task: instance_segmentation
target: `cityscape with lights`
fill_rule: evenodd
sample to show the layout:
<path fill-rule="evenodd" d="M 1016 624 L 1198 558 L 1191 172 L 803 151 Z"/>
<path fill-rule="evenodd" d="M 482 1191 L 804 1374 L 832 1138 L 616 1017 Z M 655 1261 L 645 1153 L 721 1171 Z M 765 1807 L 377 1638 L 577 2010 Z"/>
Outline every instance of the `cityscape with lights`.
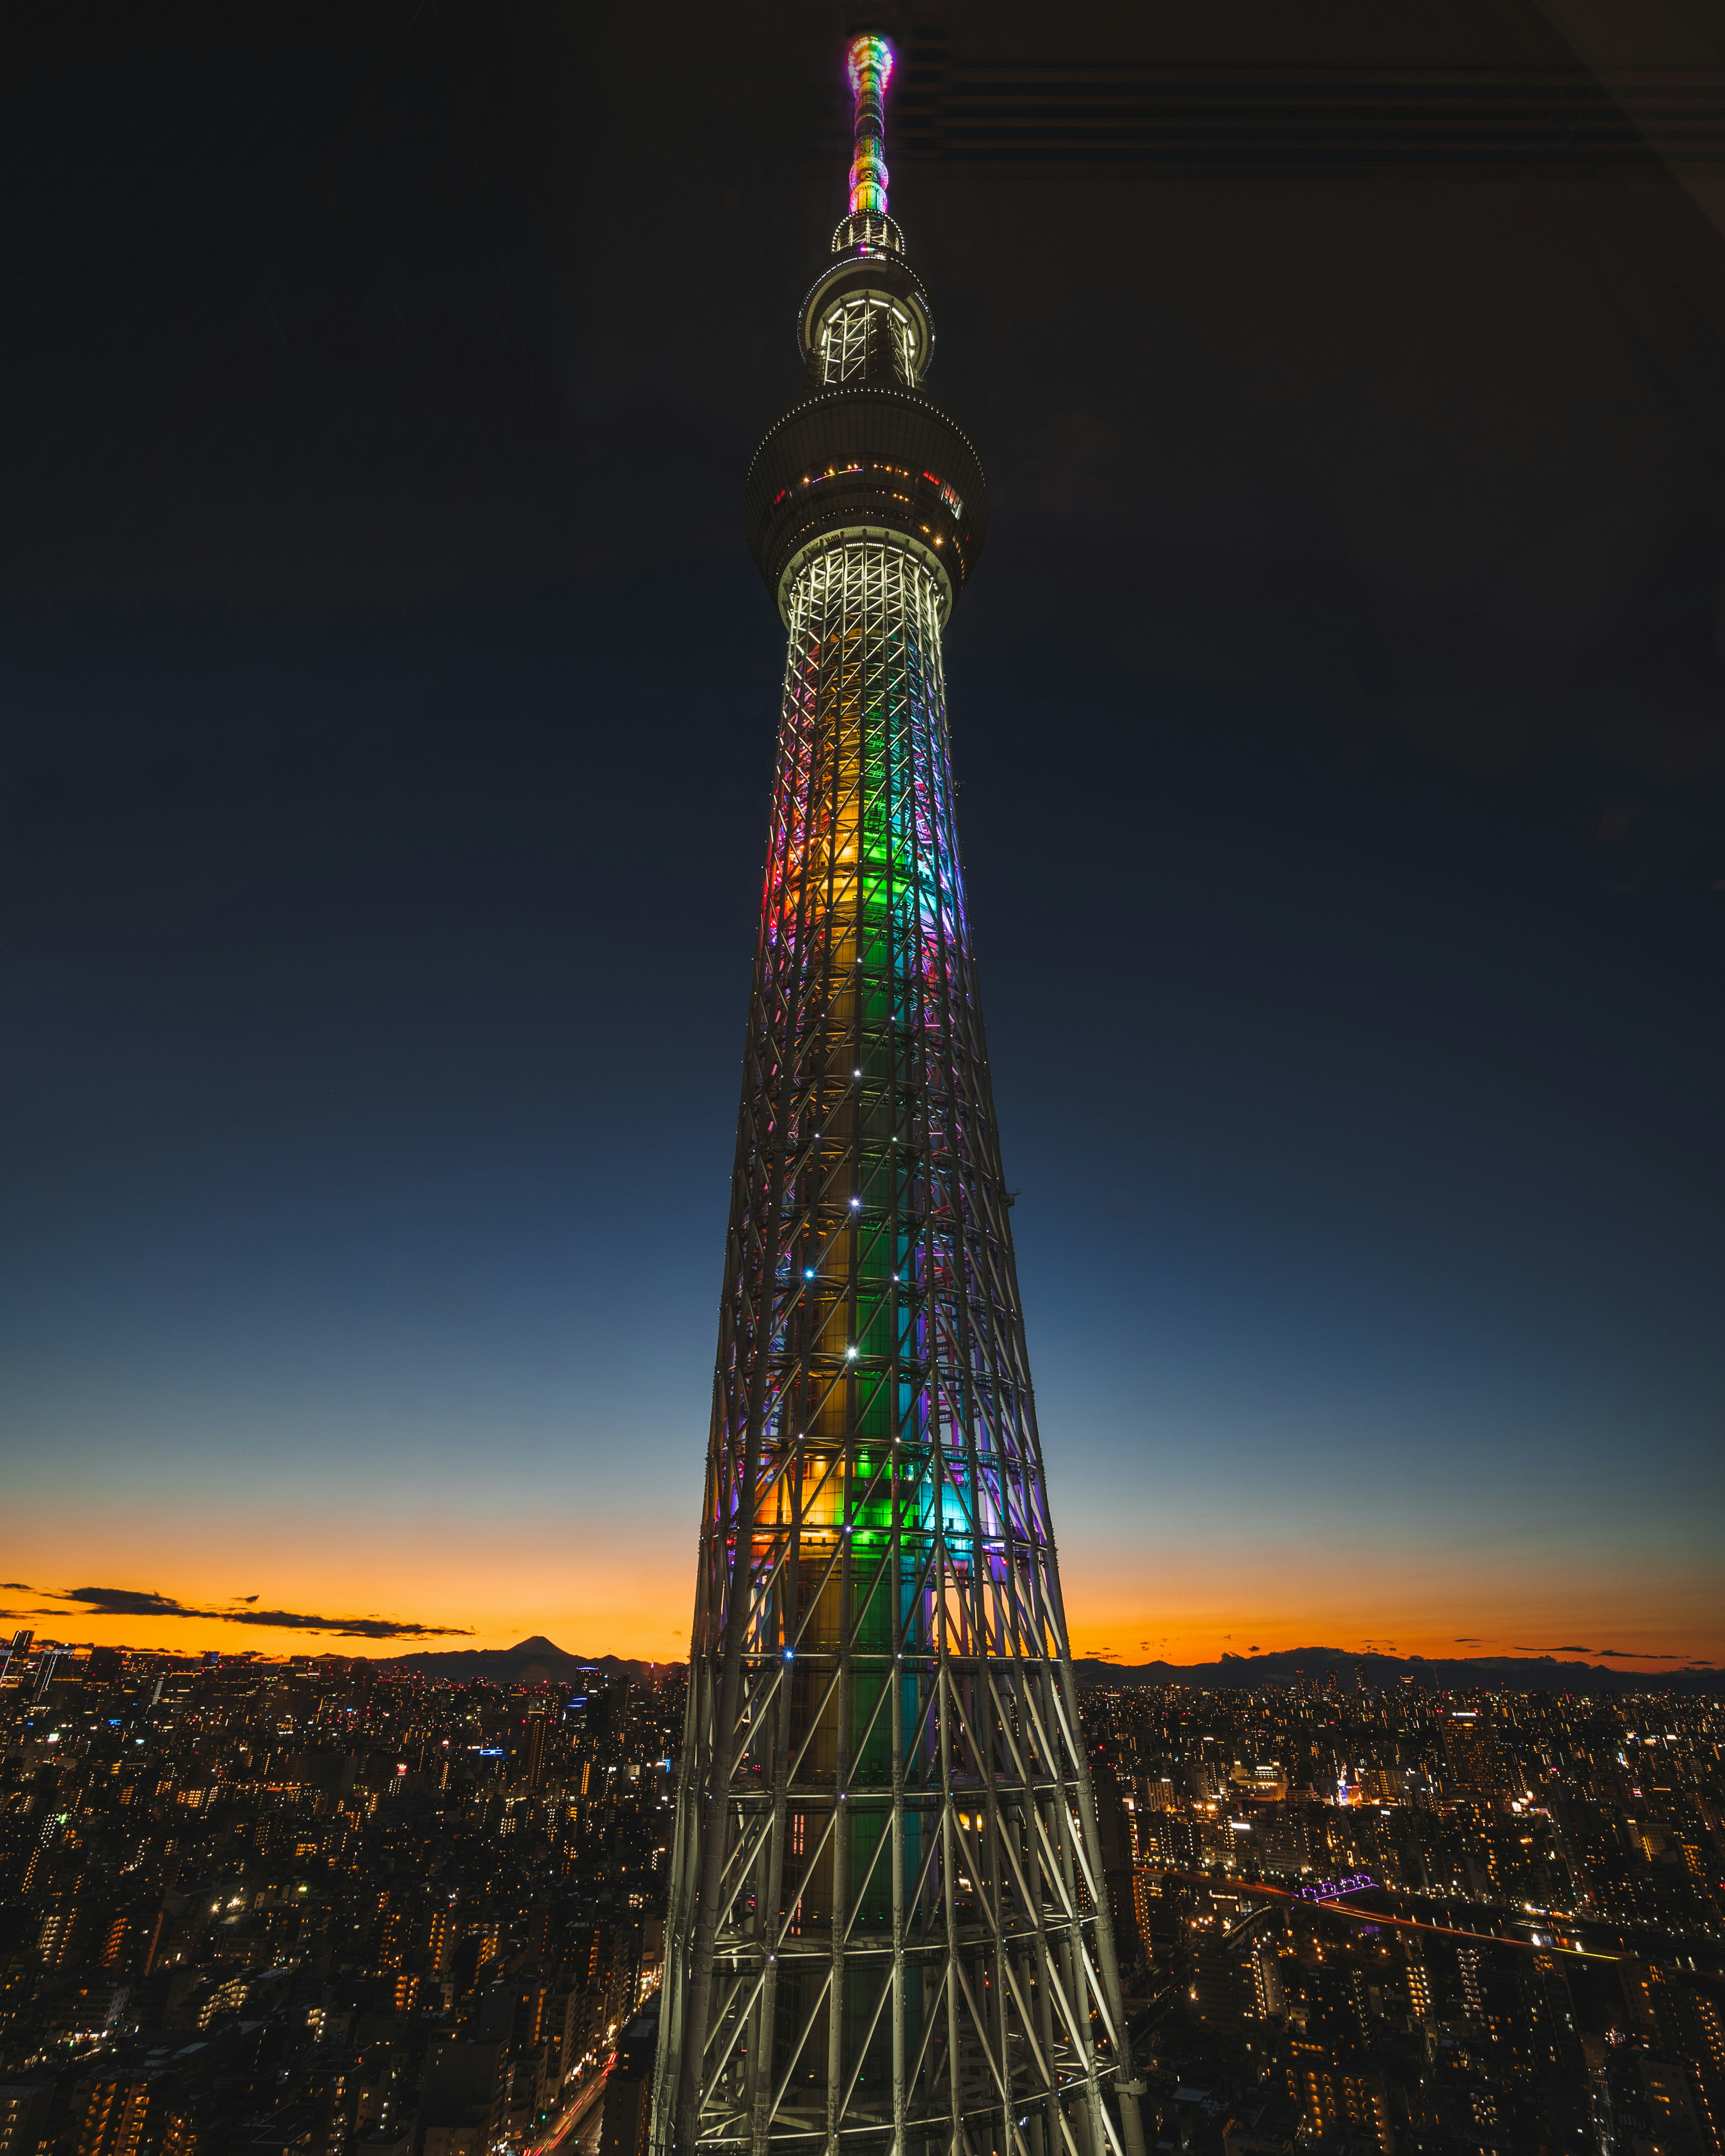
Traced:
<path fill-rule="evenodd" d="M 1374 1306 L 1373 1245 L 1332 1189 L 1336 1164 L 1214 1073 L 1296 1055 L 1263 1014 L 1286 956 L 1271 936 L 1255 986 L 1201 939 L 1238 916 L 1278 917 L 1280 885 L 1200 885 L 1203 820 L 1158 840 L 1181 894 L 1149 896 L 1156 760 L 1240 759 L 1208 716 L 1128 773 L 1135 711 L 1096 625 L 1105 613 L 1147 647 L 1191 604 L 1176 578 L 1144 629 L 1121 593 L 1158 578 L 1121 536 L 1151 524 L 1117 428 L 1074 404 L 1016 473 L 1055 473 L 1061 602 L 1096 651 L 978 662 L 996 716 L 1029 683 L 978 870 L 983 911 L 1020 876 L 1017 930 L 1052 938 L 1002 1003 L 1020 1050 L 1062 1035 L 1010 1116 L 1040 1098 L 1040 1172 L 1009 1188 L 980 987 L 947 700 L 946 639 L 989 531 L 989 485 L 971 437 L 930 389 L 936 285 L 973 350 L 991 341 L 1047 380 L 1081 347 L 1034 321 L 1044 286 L 1027 275 L 1014 325 L 987 279 L 954 300 L 967 221 L 1020 234 L 1040 215 L 1070 110 L 1116 146 L 1116 83 L 1106 68 L 988 59 L 960 67 L 942 28 L 856 33 L 827 56 L 850 141 L 843 211 L 793 326 L 802 372 L 764 431 L 703 409 L 697 429 L 628 403 L 593 497 L 614 499 L 619 555 L 667 588 L 665 490 L 635 477 L 670 439 L 681 475 L 755 440 L 742 526 L 777 622 L 733 647 L 725 612 L 742 588 L 702 611 L 665 768 L 739 728 L 708 677 L 726 656 L 726 696 L 783 649 L 776 750 L 752 775 L 734 744 L 653 827 L 667 862 L 734 841 L 726 811 L 768 809 L 764 877 L 745 894 L 754 930 L 708 1419 L 704 1314 L 690 1383 L 685 1255 L 708 1229 L 717 1256 L 725 1160 L 649 1187 L 643 1163 L 693 1127 L 654 1055 L 616 1056 L 608 1107 L 570 1106 L 578 1056 L 504 1041 L 509 1085 L 544 1082 L 551 1125 L 581 1127 L 566 1181 L 493 1094 L 493 1122 L 521 1147 L 521 1169 L 452 1164 L 465 1094 L 434 1113 L 395 1091 L 345 1158 L 419 1132 L 416 1165 L 371 1209 L 388 1226 L 389 1260 L 333 1232 L 293 1245 L 243 1190 L 229 1238 L 113 1262 L 119 1306 L 156 1353 L 147 1289 L 195 1315 L 184 1367 L 230 1388 L 192 1417 L 102 1359 L 125 1328 L 66 1296 L 64 1398 L 31 1425 L 28 1532 L 8 1567 L 41 1582 L 146 1576 L 159 1585 L 7 1585 L 22 1629 L 0 1647 L 0 2156 L 1725 2156 L 1725 1667 L 1706 1488 L 1716 1484 L 1702 1350 L 1692 1372 L 1628 1318 L 1617 1424 L 1580 1348 L 1613 1328 L 1552 1289 L 1558 1409 L 1508 1356 L 1483 1357 L 1443 1291 L 1478 1267 L 1450 1248 Z M 598 761 L 524 904 L 538 921 L 572 858 L 639 917 L 611 970 L 558 975 L 579 1028 L 648 1030 L 675 998 L 665 988 L 671 928 L 642 893 L 719 924 L 682 966 L 742 1009 L 750 923 L 739 912 L 733 979 L 717 878 L 602 850 L 633 819 Z M 927 187 L 1019 139 L 1034 178 L 1003 181 L 987 217 L 899 211 L 930 243 L 915 259 L 891 203 L 888 108 L 904 98 Z M 260 1377 L 214 1303 L 248 1250 L 267 1260 L 272 1341 L 293 1332 L 275 1295 L 315 1291 L 335 1350 L 282 1349 L 283 1373 Z M 1178 1066 L 1181 1022 L 1153 1009 L 1183 936 L 1199 1006 L 1251 1008 L 1170 1111 L 1121 1074 Z M 1280 1203 L 1296 1225 L 1266 1302 L 1236 1306 L 1238 1250 L 1209 1238 L 1213 1220 L 1296 1163 Z M 1519 1125 L 1491 1150 L 1412 1118 L 1405 1141 L 1463 1214 L 1450 1152 L 1506 1189 L 1532 1156 Z M 1336 1065 L 1312 1064 L 1371 1183 L 1353 989 Z M 1378 724 L 1399 693 L 1394 669 L 1353 618 L 1334 672 Z M 1352 1422 L 1301 1376 L 1321 1331 L 1301 1296 L 1359 1327 L 1325 1353 L 1347 1373 Z M 1685 1445 L 1647 1465 L 1646 1370 L 1685 1381 Z M 1222 377 L 1195 334 L 1163 408 L 1168 467 L 1198 387 Z M 371 886 L 435 844 L 351 817 Z M 131 1188 L 97 1158 L 119 1117 L 80 1106 L 74 1157 L 91 1189 Z M 1627 1272 L 1639 1262 L 1578 1142 L 1561 1187 L 1587 1195 Z M 411 1205 L 434 1187 L 475 1278 L 433 1256 Z M 1061 1312 L 1040 1430 L 1025 1303 Z M 1064 806 L 1042 745 L 1118 704 L 1065 762 L 1086 767 Z M 716 218 L 745 290 L 754 244 L 726 172 Z M 472 893 L 519 864 L 488 808 Z M 543 951 L 509 954 L 535 1026 L 550 1003 Z M 1015 1228 L 1037 1183 L 1065 1202 L 1065 1238 Z M 998 444 L 1024 393 L 979 388 L 980 435 Z M 1111 908 L 1142 980 L 1091 947 Z M 620 1256 L 602 1231 L 626 1201 L 649 1225 Z M 1527 1214 L 1557 1248 L 1569 1231 L 1528 1176 Z M 661 595 L 633 618 L 606 584 L 588 621 L 666 619 Z M 490 1019 L 438 1015 L 467 1049 L 490 1050 Z M 507 1309 L 482 1371 L 473 1312 Z M 1225 1325 L 1183 1298 L 1207 1265 Z M 424 757 L 444 757 L 472 726 L 465 705 Z M 1615 848 L 1640 811 L 1588 814 Z M 1236 857 L 1278 880 L 1286 865 L 1256 841 Z M 1521 1012 L 1445 958 L 1481 1007 Z M 628 1653 L 569 1654 L 529 1625 Z M 291 829 L 319 789 L 293 764 Z M 1346 1273 L 1312 1255 L 1332 1214 Z M 1530 1084 L 1527 1125 L 1568 1127 Z M 1182 347 L 1171 305 L 1143 350 Z M 79 1180 L 46 1170 L 44 1219 Z M 1373 1072 L 1373 1112 L 1412 1082 Z M 1648 1229 L 1689 1265 L 1689 1228 Z M 603 725 L 636 690 L 606 677 Z M 1180 97 L 1195 95 L 1190 56 L 1168 64 Z M 318 963 L 284 958 L 281 979 L 323 980 Z M 1640 1155 L 1614 1173 L 1643 1202 Z"/>
<path fill-rule="evenodd" d="M 23 1641 L 0 1678 L 0 2149 L 23 2156 L 632 2156 L 648 2133 L 685 1671 L 612 1662 L 578 1667 L 542 1640 L 523 1643 L 515 1675 L 470 1681 L 335 1656 L 286 1662 L 46 1649 Z M 1714 2152 L 1725 2107 L 1725 1723 L 1719 1699 L 1648 1692 L 1610 1698 L 1361 1685 L 1351 1671 L 1236 1692 L 1092 1685 L 1080 1699 L 1147 2141 L 1168 2152 L 1421 2151 Z"/>

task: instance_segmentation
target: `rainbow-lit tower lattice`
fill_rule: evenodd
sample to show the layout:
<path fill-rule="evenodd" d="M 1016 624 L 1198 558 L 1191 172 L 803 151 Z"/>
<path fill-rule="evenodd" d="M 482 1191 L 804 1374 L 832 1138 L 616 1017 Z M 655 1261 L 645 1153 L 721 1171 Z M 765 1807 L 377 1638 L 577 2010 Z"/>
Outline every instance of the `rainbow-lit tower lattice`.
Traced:
<path fill-rule="evenodd" d="M 883 37 L 860 36 L 848 48 L 856 116 L 849 213 L 799 315 L 804 388 L 757 449 L 745 492 L 750 544 L 788 629 L 788 649 L 726 1250 L 671 1881 L 653 2137 L 657 2153 L 797 2148 L 936 2156 L 1141 2156 L 1142 2136 L 1048 1507 L 953 812 L 941 632 L 982 549 L 985 481 L 968 439 L 922 388 L 934 341 L 929 304 L 888 209 L 883 103 L 894 54 Z"/>

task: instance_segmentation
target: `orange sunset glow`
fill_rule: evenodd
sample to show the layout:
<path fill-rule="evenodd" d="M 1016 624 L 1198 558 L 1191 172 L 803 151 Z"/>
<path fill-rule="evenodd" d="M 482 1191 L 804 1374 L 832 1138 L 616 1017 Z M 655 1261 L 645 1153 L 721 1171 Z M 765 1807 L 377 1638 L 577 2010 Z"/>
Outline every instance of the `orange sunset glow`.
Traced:
<path fill-rule="evenodd" d="M 203 1522 L 193 1533 L 171 1517 L 80 1516 L 74 1525 L 44 1510 L 8 1530 L 5 1568 L 35 1595 L 13 1589 L 6 1606 L 16 1619 L 69 1640 L 169 1650 L 373 1656 L 506 1646 L 538 1633 L 573 1652 L 661 1661 L 686 1656 L 694 1532 L 661 1537 L 651 1519 L 453 1520 L 441 1514 L 335 1522 L 276 1510 Z M 1361 1553 L 1340 1569 L 1305 1551 L 1264 1546 L 1245 1566 L 1203 1546 L 1151 1548 L 1141 1568 L 1070 1543 L 1065 1547 L 1066 1608 L 1074 1653 L 1132 1665 L 1157 1660 L 1179 1665 L 1315 1645 L 1433 1659 L 1541 1653 L 1564 1661 L 1594 1661 L 1612 1648 L 1611 1667 L 1651 1671 L 1725 1659 L 1717 1579 L 1705 1566 L 1684 1574 L 1604 1568 L 1581 1594 L 1555 1562 L 1506 1582 L 1487 1568 L 1412 1550 L 1394 1558 Z M 55 1597 L 90 1584 L 150 1591 L 203 1614 L 100 1614 Z M 326 1629 L 233 1621 L 252 1612 L 285 1611 L 330 1620 Z M 388 1621 L 404 1629 L 384 1640 L 342 1631 L 343 1620 Z M 1250 1584 L 1237 1599 L 1218 1593 L 1216 1581 L 1237 1569 Z"/>

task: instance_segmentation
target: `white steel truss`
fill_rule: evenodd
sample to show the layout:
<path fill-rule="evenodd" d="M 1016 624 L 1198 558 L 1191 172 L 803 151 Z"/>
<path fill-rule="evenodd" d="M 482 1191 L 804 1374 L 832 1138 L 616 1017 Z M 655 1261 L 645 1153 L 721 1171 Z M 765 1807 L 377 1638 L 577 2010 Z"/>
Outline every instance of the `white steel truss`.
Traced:
<path fill-rule="evenodd" d="M 653 2133 L 655 2151 L 878 2150 L 911 2156 L 1142 2156 L 1142 2140 L 1051 1530 L 953 818 L 936 578 L 906 546 L 874 540 L 839 542 L 805 565 L 795 587 L 726 1253 L 677 1815 Z"/>
<path fill-rule="evenodd" d="M 824 385 L 834 385 L 888 373 L 907 383 L 916 380 L 909 319 L 891 300 L 869 293 L 850 296 L 832 308 L 821 321 L 818 333 Z"/>

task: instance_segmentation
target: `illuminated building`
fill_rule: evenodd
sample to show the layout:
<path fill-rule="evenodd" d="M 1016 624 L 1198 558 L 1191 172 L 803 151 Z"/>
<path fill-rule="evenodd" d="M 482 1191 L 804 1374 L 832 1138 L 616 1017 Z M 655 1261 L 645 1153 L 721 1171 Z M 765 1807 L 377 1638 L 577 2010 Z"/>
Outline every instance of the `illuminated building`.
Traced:
<path fill-rule="evenodd" d="M 1410 2002 L 1414 2015 L 1421 2021 L 1430 2019 L 1434 2013 L 1434 1998 L 1430 1977 L 1421 1953 L 1417 1944 L 1407 1947 L 1406 1974 Z"/>
<path fill-rule="evenodd" d="M 1465 1946 L 1458 1949 L 1457 1960 L 1464 1999 L 1468 2014 L 1476 2019 L 1483 2018 L 1483 2008 L 1480 1984 L 1480 1971 L 1482 1957 L 1481 1949 L 1476 1946 Z"/>
<path fill-rule="evenodd" d="M 140 2075 L 120 2078 L 98 2078 L 92 2086 L 85 2108 L 77 2143 L 77 2156 L 136 2156 L 141 2144 L 151 2095 L 150 2082 Z"/>
<path fill-rule="evenodd" d="M 1249 2011 L 1252 2017 L 1265 2022 L 1279 2018 L 1285 2010 L 1285 2001 L 1280 1972 L 1278 1948 L 1276 1939 L 1261 1938 L 1255 1942 L 1248 1970 L 1251 1996 Z"/>
<path fill-rule="evenodd" d="M 1496 1794 L 1507 1786 L 1502 1752 L 1488 1727 L 1482 1724 L 1473 1712 L 1455 1712 L 1445 1724 L 1443 1734 L 1445 1749 L 1452 1774 L 1458 1787 Z"/>
<path fill-rule="evenodd" d="M 53 2082 L 45 2081 L 0 2087 L 0 2156 L 33 2156 L 45 2129 L 54 2092 Z"/>
<path fill-rule="evenodd" d="M 1284 2070 L 1289 2099 L 1302 2113 L 1307 2138 L 1317 2140 L 1346 2134 L 1352 2142 L 1375 2145 L 1383 2156 L 1392 2156 L 1395 2143 L 1384 2078 L 1322 2045 L 1295 2038 L 1290 2044 L 1290 2056 Z"/>
<path fill-rule="evenodd" d="M 744 496 L 749 541 L 789 635 L 727 1244 L 671 1883 L 653 2139 L 657 2152 L 824 2146 L 911 2156 L 1139 2156 L 1142 2133 L 1050 1520 L 957 836 L 942 675 L 942 632 L 982 549 L 985 482 L 969 441 L 922 388 L 934 340 L 928 300 L 888 211 L 883 104 L 893 55 L 884 38 L 860 36 L 848 49 L 856 120 L 849 212 L 798 317 L 805 387 L 757 449 Z"/>

